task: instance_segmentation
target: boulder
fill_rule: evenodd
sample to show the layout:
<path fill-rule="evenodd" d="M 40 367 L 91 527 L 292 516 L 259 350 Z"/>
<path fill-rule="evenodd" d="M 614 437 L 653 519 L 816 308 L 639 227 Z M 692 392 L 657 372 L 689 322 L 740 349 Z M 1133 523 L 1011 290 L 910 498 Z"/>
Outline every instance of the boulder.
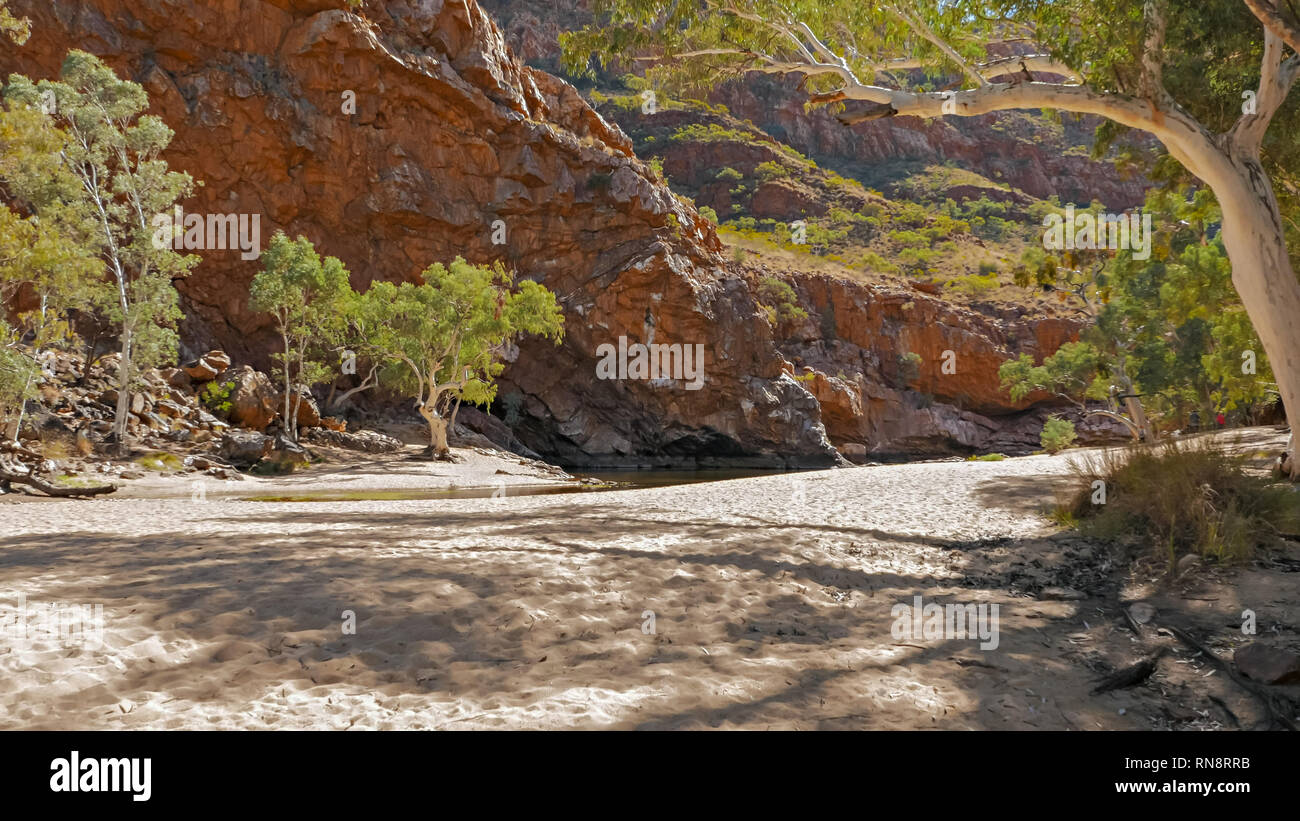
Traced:
<path fill-rule="evenodd" d="M 276 436 L 273 441 L 273 448 L 258 464 L 258 468 L 264 468 L 271 472 L 280 473 L 288 473 L 310 464 L 310 456 L 302 446 L 282 434 Z"/>
<path fill-rule="evenodd" d="M 225 372 L 230 366 L 232 362 L 231 357 L 223 351 L 219 350 L 213 350 L 204 355 L 203 359 L 212 366 L 217 368 L 219 374 Z"/>
<path fill-rule="evenodd" d="M 1252 642 L 1237 649 L 1234 653 L 1234 662 L 1239 670 L 1246 676 L 1254 680 L 1268 684 L 1300 684 L 1300 655 L 1259 642 Z"/>
<path fill-rule="evenodd" d="M 223 459 L 237 466 L 248 467 L 258 462 L 272 452 L 275 446 L 275 439 L 257 432 L 233 430 L 225 433 L 219 443 L 219 452 Z"/>
<path fill-rule="evenodd" d="M 192 388 L 192 380 L 188 374 L 181 368 L 165 368 L 160 371 L 160 375 L 165 382 L 171 387 L 185 390 Z"/>
<path fill-rule="evenodd" d="M 259 431 L 263 430 L 277 418 L 277 393 L 268 376 L 246 365 L 234 373 L 232 378 L 233 384 L 229 399 L 231 406 L 229 417 L 233 423 L 249 429 Z"/>
<path fill-rule="evenodd" d="M 182 366 L 183 372 L 196 382 L 204 382 L 213 380 L 226 371 L 231 363 L 230 357 L 222 351 L 214 350 L 207 353 L 193 361 Z"/>
<path fill-rule="evenodd" d="M 313 396 L 308 391 L 299 389 L 298 394 L 298 402 L 296 415 L 299 428 L 303 429 L 321 426 L 321 417 L 319 408 Z M 285 401 L 285 395 L 282 391 L 275 399 L 276 407 L 282 414 Z M 292 398 L 290 398 L 290 411 L 293 412 Z"/>

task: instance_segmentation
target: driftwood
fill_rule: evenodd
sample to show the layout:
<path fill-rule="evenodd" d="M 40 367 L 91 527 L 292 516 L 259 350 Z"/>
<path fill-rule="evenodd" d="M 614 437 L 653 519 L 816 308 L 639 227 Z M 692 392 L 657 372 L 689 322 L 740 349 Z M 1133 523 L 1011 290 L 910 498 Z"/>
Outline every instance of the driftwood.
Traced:
<path fill-rule="evenodd" d="M 1159 660 L 1166 652 L 1166 648 L 1160 648 L 1155 654 L 1117 671 L 1104 679 L 1091 691 L 1092 696 L 1118 689 L 1122 689 L 1143 683 L 1154 673 L 1157 668 Z"/>
<path fill-rule="evenodd" d="M 71 498 L 90 497 L 111 493 L 118 488 L 113 485 L 104 485 L 88 487 L 71 487 L 57 485 L 41 477 L 39 471 L 43 458 L 40 454 L 22 447 L 14 442 L 0 443 L 0 483 L 7 487 L 13 484 L 27 485 L 51 497 Z"/>

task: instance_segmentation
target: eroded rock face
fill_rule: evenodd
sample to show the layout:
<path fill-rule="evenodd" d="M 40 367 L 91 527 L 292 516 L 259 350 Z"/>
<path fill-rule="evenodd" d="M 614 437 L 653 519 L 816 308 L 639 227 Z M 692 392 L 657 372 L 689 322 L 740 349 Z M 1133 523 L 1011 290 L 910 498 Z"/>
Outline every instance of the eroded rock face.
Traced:
<path fill-rule="evenodd" d="M 189 213 L 257 216 L 262 246 L 277 228 L 312 239 L 320 253 L 341 257 L 361 290 L 374 280 L 414 280 L 428 264 L 459 256 L 481 263 L 499 259 L 558 294 L 567 320 L 562 346 L 524 339 L 501 380 L 501 396 L 517 396 L 516 434 L 526 447 L 567 464 L 710 464 L 823 465 L 838 459 L 831 442 L 904 438 L 908 423 L 894 422 L 901 400 L 882 387 L 889 365 L 865 359 L 855 407 L 821 386 L 822 401 L 791 373 L 788 341 L 778 341 L 756 302 L 748 275 L 723 259 L 721 242 L 692 206 L 677 199 L 632 152 L 628 138 L 589 107 L 568 83 L 515 61 L 494 22 L 471 0 L 389 0 L 353 15 L 333 0 L 244 0 L 185 5 L 143 0 L 13 0 L 14 11 L 32 18 L 35 33 L 26 46 L 0 52 L 0 72 L 54 77 L 68 48 L 88 49 L 148 90 L 153 108 L 177 133 L 166 159 L 205 183 L 183 207 Z M 1005 340 L 992 328 L 937 303 L 911 321 L 902 306 L 883 298 L 865 304 L 829 285 L 807 298 L 833 307 L 834 331 L 809 344 L 873 351 L 888 333 L 925 356 L 955 345 L 965 359 L 957 381 L 939 383 L 927 370 L 919 390 L 959 400 L 966 411 L 1008 411 L 986 379 Z M 188 357 L 219 346 L 237 361 L 266 367 L 276 342 L 267 317 L 248 309 L 248 285 L 259 264 L 231 248 L 201 251 L 203 260 L 180 286 L 187 318 L 181 327 Z M 598 350 L 622 337 L 628 342 L 702 346 L 703 388 L 690 391 L 683 380 L 597 379 Z M 231 416 L 258 430 L 275 418 L 275 391 L 268 385 L 247 384 Z M 788 192 L 773 191 L 772 208 L 787 207 Z M 833 409 L 829 437 L 821 408 Z"/>
<path fill-rule="evenodd" d="M 1078 336 L 1079 325 L 1070 319 L 1027 317 L 1009 307 L 1001 317 L 960 307 L 914 288 L 886 287 L 826 276 L 798 278 L 793 285 L 808 318 L 781 328 L 778 346 L 821 405 L 823 422 L 833 443 L 865 446 L 868 452 L 891 454 L 967 452 L 1002 447 L 1020 451 L 1036 443 L 1046 412 L 1028 410 L 1045 395 L 1031 395 L 1015 403 L 1001 387 L 997 369 L 1008 359 L 1025 352 L 1038 359 Z M 767 270 L 755 270 L 754 276 L 768 275 Z"/>

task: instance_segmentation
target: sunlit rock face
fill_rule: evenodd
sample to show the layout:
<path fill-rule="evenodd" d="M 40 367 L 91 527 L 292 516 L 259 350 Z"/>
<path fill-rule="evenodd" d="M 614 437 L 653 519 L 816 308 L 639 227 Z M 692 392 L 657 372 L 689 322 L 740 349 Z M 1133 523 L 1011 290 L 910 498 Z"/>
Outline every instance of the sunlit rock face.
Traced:
<path fill-rule="evenodd" d="M 818 316 L 835 313 L 807 352 L 778 335 L 753 297 L 753 274 L 726 260 L 713 228 L 634 156 L 628 138 L 589 107 L 572 85 L 517 61 L 495 23 L 473 0 L 389 0 L 353 15 L 335 0 L 221 0 L 183 5 L 162 0 L 13 0 L 11 7 L 32 19 L 34 35 L 25 46 L 0 52 L 0 71 L 53 78 L 68 48 L 87 49 L 148 90 L 154 112 L 176 132 L 166 160 L 204 183 L 184 205 L 186 213 L 258 215 L 263 247 L 276 229 L 310 238 L 321 253 L 342 258 L 359 289 L 374 280 L 416 280 L 427 264 L 462 256 L 474 262 L 500 261 L 558 293 L 567 321 L 562 345 L 528 339 L 510 351 L 499 394 L 523 445 L 568 465 L 829 465 L 839 460 L 834 445 L 850 442 L 883 449 L 935 424 L 958 448 L 973 440 L 963 411 L 991 417 L 1020 410 L 997 392 L 996 363 L 1015 350 L 1049 351 L 1071 332 L 1067 327 L 1027 325 L 1011 344 L 995 319 L 977 319 L 934 299 L 910 315 L 888 298 L 849 284 L 809 283 L 799 291 Z M 274 344 L 269 318 L 248 309 L 248 285 L 259 265 L 234 249 L 201 251 L 202 261 L 182 283 L 184 356 L 220 346 L 241 363 L 267 366 Z M 702 346 L 701 385 L 674 377 L 600 379 L 600 349 L 624 337 L 628 344 Z M 888 361 L 902 346 L 928 357 L 957 345 L 967 358 L 955 382 L 924 375 L 917 388 L 954 414 L 914 407 L 887 380 Z M 857 387 L 832 387 L 824 380 L 848 367 Z M 796 355 L 824 375 L 797 380 Z"/>

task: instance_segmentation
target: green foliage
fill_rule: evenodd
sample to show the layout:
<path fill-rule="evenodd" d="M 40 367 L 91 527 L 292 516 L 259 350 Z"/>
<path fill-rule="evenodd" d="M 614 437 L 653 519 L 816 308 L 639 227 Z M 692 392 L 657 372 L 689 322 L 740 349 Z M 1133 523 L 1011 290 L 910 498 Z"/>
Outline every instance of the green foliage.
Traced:
<path fill-rule="evenodd" d="M 969 297 L 976 297 L 989 294 L 997 289 L 1000 284 L 995 270 L 992 274 L 984 275 L 979 274 L 958 276 L 949 280 L 948 287 Z"/>
<path fill-rule="evenodd" d="M 374 282 L 349 312 L 362 351 L 376 362 L 386 363 L 379 373 L 382 383 L 415 398 L 417 407 L 429 423 L 434 451 L 446 452 L 445 430 L 454 407 L 462 400 L 475 404 L 490 404 L 496 393 L 495 378 L 504 367 L 502 360 L 506 345 L 522 335 L 537 335 L 559 342 L 563 332 L 563 316 L 553 293 L 528 279 L 517 283 L 499 261 L 489 266 L 475 266 L 458 257 L 448 267 L 436 262 L 422 273 L 423 284 Z"/>
<path fill-rule="evenodd" d="M 731 182 L 738 182 L 744 180 L 744 175 L 735 169 L 730 167 L 725 167 L 717 173 L 715 178 L 720 181 Z"/>
<path fill-rule="evenodd" d="M 207 383 L 198 391 L 198 399 L 211 412 L 222 418 L 227 418 L 232 408 L 230 397 L 236 384 L 232 381 L 220 382 L 215 380 Z"/>
<path fill-rule="evenodd" d="M 0 35 L 8 38 L 16 45 L 23 45 L 29 37 L 31 32 L 30 20 L 26 18 L 17 18 L 7 7 L 7 0 L 0 0 Z"/>
<path fill-rule="evenodd" d="M 795 292 L 789 284 L 773 276 L 765 276 L 760 279 L 757 291 L 758 302 L 774 325 L 808 318 L 807 311 L 799 306 Z"/>
<path fill-rule="evenodd" d="M 134 459 L 134 464 L 147 470 L 168 473 L 178 472 L 185 468 L 181 458 L 174 454 L 166 452 L 154 452 Z"/>
<path fill-rule="evenodd" d="M 156 214 L 170 214 L 178 200 L 190 194 L 194 183 L 188 175 L 170 171 L 161 156 L 173 134 L 160 118 L 143 114 L 149 100 L 140 85 L 119 79 L 109 67 L 87 52 L 72 50 L 64 60 L 60 80 L 35 82 L 14 74 L 3 91 L 7 112 L 50 108 L 48 128 L 15 128 L 17 147 L 6 145 L 3 153 L 23 152 L 44 159 L 30 164 L 3 163 L 4 185 L 42 221 L 52 224 L 82 252 L 100 259 L 113 277 L 114 299 L 102 301 L 101 310 L 120 330 L 119 402 L 115 431 L 120 444 L 125 440 L 126 398 L 141 369 L 175 358 L 176 324 L 181 316 L 173 280 L 185 276 L 198 258 L 177 253 L 168 244 L 156 248 L 151 221 Z M 50 141 L 49 128 L 62 132 L 63 140 L 57 153 L 42 149 Z"/>
<path fill-rule="evenodd" d="M 998 370 L 1002 389 L 1008 391 L 1013 401 L 1018 402 L 1034 391 L 1046 391 L 1070 400 L 1083 407 L 1086 399 L 1101 399 L 1108 396 L 1101 356 L 1095 347 L 1085 342 L 1071 342 L 1063 345 L 1040 365 L 1035 365 L 1030 355 L 1022 354 L 1016 359 L 1005 362 Z"/>
<path fill-rule="evenodd" d="M 791 172 L 783 165 L 774 161 L 766 161 L 758 165 L 755 169 L 755 177 L 762 182 L 766 182 L 791 176 Z"/>
<path fill-rule="evenodd" d="M 1078 522 L 1087 535 L 1101 539 L 1137 535 L 1172 566 L 1179 556 L 1190 552 L 1225 561 L 1248 559 L 1257 548 L 1276 543 L 1278 534 L 1300 534 L 1300 495 L 1289 485 L 1276 484 L 1246 468 L 1246 457 L 1226 453 L 1209 440 L 1188 443 L 1171 440 L 1155 447 L 1139 446 L 1105 452 L 1072 465 L 1078 480 L 1078 491 L 1063 511 Z M 1094 481 L 1104 481 L 1105 504 L 1094 504 Z"/>
<path fill-rule="evenodd" d="M 716 226 L 719 222 L 718 216 L 715 210 L 708 206 L 703 206 L 698 209 L 699 214 Z"/>
<path fill-rule="evenodd" d="M 896 367 L 896 375 L 892 382 L 895 388 L 903 390 L 920 378 L 920 369 L 924 359 L 917 352 L 902 352 L 897 356 Z"/>
<path fill-rule="evenodd" d="M 287 403 L 295 401 L 301 390 L 331 379 L 335 375 L 324 363 L 325 354 L 341 346 L 346 329 L 346 309 L 356 303 L 347 270 L 336 257 L 320 258 L 310 241 L 300 235 L 295 242 L 278 230 L 262 255 L 263 268 L 250 283 L 250 307 L 274 316 L 282 347 L 273 358 L 280 364 L 279 375 Z M 289 436 L 297 438 L 296 407 L 286 407 L 282 413 Z"/>
<path fill-rule="evenodd" d="M 1076 432 L 1073 423 L 1068 420 L 1054 416 L 1046 421 L 1040 436 L 1040 442 L 1044 450 L 1051 454 L 1055 454 L 1071 446 L 1076 439 Z"/>

